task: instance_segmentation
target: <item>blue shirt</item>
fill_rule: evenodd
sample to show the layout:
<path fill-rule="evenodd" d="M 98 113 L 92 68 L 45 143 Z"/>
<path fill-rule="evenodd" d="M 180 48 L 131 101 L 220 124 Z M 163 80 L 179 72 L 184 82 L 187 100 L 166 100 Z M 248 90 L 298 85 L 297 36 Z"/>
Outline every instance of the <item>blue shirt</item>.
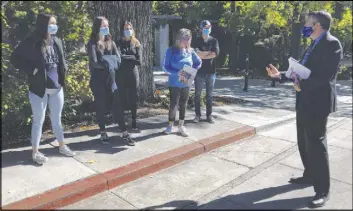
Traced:
<path fill-rule="evenodd" d="M 307 62 L 307 60 L 310 54 L 314 48 L 319 42 L 327 33 L 328 32 L 323 32 L 318 38 L 313 41 L 314 42 L 307 50 L 302 61 L 301 62 L 302 66 L 303 65 Z"/>
<path fill-rule="evenodd" d="M 201 67 L 202 61 L 193 49 L 189 52 L 185 50 L 181 50 L 174 47 L 169 47 L 171 48 L 168 48 L 165 54 L 163 67 L 165 71 L 169 73 L 169 78 L 168 83 L 169 87 L 178 87 L 183 88 L 187 87 L 184 83 L 180 82 L 178 74 L 179 72 L 184 66 L 185 65 L 193 67 L 194 69 L 198 69 Z"/>

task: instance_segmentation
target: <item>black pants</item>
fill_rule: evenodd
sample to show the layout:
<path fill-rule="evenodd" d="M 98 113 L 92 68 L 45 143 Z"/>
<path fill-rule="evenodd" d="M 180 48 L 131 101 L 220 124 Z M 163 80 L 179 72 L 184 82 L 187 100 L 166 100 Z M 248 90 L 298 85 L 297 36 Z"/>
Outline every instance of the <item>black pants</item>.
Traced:
<path fill-rule="evenodd" d="M 190 87 L 183 88 L 173 87 L 169 87 L 170 95 L 170 100 L 169 117 L 169 121 L 175 121 L 175 118 L 178 107 L 179 105 L 179 120 L 183 120 L 185 119 L 185 115 L 187 103 L 189 96 Z"/>
<path fill-rule="evenodd" d="M 114 121 L 119 123 L 120 128 L 123 129 L 125 126 L 123 109 L 121 112 L 121 106 L 119 106 L 119 95 L 116 93 L 113 94 L 107 84 L 107 79 L 109 76 L 109 72 L 107 71 L 97 69 L 92 72 L 90 83 L 90 87 L 94 97 L 94 103 L 96 111 L 96 117 L 100 130 L 101 131 L 105 131 L 106 119 L 105 115 L 112 110 Z"/>
<path fill-rule="evenodd" d="M 313 181 L 314 189 L 316 193 L 328 193 L 330 188 L 329 156 L 328 155 L 326 130 L 328 118 L 327 116 L 317 116 L 305 114 L 297 110 L 297 131 L 298 145 L 300 154 L 304 167 L 304 172 L 303 176 L 311 178 Z"/>
<path fill-rule="evenodd" d="M 119 125 L 120 130 L 123 132 L 127 130 L 127 128 L 125 124 L 124 115 L 124 111 L 122 103 L 123 101 L 120 96 L 120 95 L 119 91 L 115 91 L 113 95 L 113 116 L 116 124 L 116 121 Z"/>
<path fill-rule="evenodd" d="M 139 76 L 137 68 L 131 69 L 126 69 L 122 68 L 118 70 L 116 79 L 118 86 L 119 93 L 121 104 L 123 111 L 127 109 L 131 110 L 132 118 L 132 119 L 136 119 L 137 113 L 138 94 L 139 80 Z"/>

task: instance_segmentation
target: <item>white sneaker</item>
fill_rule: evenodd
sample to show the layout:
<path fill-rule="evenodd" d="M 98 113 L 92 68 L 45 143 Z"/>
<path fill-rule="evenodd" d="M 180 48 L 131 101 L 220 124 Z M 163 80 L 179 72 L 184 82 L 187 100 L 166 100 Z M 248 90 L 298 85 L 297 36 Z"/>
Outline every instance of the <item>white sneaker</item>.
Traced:
<path fill-rule="evenodd" d="M 36 163 L 41 165 L 48 161 L 48 158 L 43 154 L 39 152 L 35 152 L 37 153 L 32 154 L 32 158 L 35 163 L 36 161 Z"/>
<path fill-rule="evenodd" d="M 190 135 L 186 132 L 186 128 L 184 126 L 180 126 L 182 127 L 179 127 L 178 133 L 179 131 L 180 135 L 184 137 L 188 137 Z"/>
<path fill-rule="evenodd" d="M 196 116 L 194 120 L 192 121 L 195 123 L 199 123 L 201 118 L 200 116 Z"/>
<path fill-rule="evenodd" d="M 67 145 L 62 146 L 64 147 L 59 147 L 59 151 L 60 153 L 65 155 L 69 157 L 72 157 L 76 155 L 76 153 L 71 150 Z"/>

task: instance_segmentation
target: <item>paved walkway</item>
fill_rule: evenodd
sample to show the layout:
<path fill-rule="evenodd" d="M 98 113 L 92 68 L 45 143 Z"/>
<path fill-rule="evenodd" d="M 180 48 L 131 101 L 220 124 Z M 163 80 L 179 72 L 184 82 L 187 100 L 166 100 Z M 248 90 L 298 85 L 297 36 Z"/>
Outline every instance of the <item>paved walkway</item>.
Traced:
<path fill-rule="evenodd" d="M 63 208 L 64 209 L 190 209 L 284 209 L 288 210 L 299 209 L 305 209 L 308 201 L 312 199 L 314 192 L 312 187 L 288 184 L 288 179 L 293 176 L 301 176 L 303 170 L 295 139 L 295 125 L 294 121 L 259 134 L 255 136 L 221 148 L 184 162 L 178 165 L 132 182 Z M 347 118 L 331 125 L 328 133 L 331 176 L 331 199 L 323 209 L 352 209 L 352 118 Z"/>
<path fill-rule="evenodd" d="M 188 139 L 174 134 L 165 137 L 161 132 L 166 125 L 167 116 L 158 116 L 140 120 L 141 133 L 131 135 L 139 141 L 136 147 L 129 147 L 123 144 L 119 134 L 114 126 L 109 126 L 109 134 L 113 139 L 112 144 L 107 146 L 100 145 L 98 130 L 86 131 L 66 134 L 67 142 L 71 148 L 79 153 L 73 158 L 62 157 L 58 152 L 57 143 L 53 140 L 46 140 L 41 146 L 43 153 L 49 156 L 49 161 L 42 167 L 34 165 L 31 159 L 31 146 L 2 151 L 2 205 L 6 205 L 20 200 L 87 177 L 132 163 L 136 161 L 192 143 L 199 140 L 236 129 L 244 125 L 255 127 L 259 132 L 268 130 L 268 125 L 274 126 L 279 123 L 287 122 L 295 117 L 294 111 L 293 88 L 287 85 L 281 85 L 275 88 L 271 88 L 268 81 L 264 82 L 251 80 L 249 92 L 243 93 L 240 88 L 242 81 L 229 78 L 222 78 L 217 80 L 215 93 L 219 94 L 237 96 L 249 101 L 243 104 L 215 107 L 214 112 L 217 122 L 213 125 L 203 122 L 199 125 L 190 123 L 194 116 L 193 111 L 187 111 L 187 127 L 191 135 Z M 223 185 L 222 182 L 213 182 L 218 180 L 228 182 L 257 166 L 256 160 L 262 160 L 262 156 L 248 152 L 241 154 L 243 158 L 256 163 L 251 166 L 244 164 L 232 164 L 223 170 L 235 169 L 228 176 L 223 172 L 218 174 L 217 179 L 206 182 L 208 177 L 202 178 L 202 174 L 189 170 L 191 175 L 200 175 L 196 177 L 212 187 L 198 187 L 209 192 Z M 340 82 L 338 86 L 339 104 L 340 111 L 329 118 L 329 126 L 352 117 L 352 87 L 351 82 Z M 288 140 L 284 143 L 291 143 L 295 144 L 295 136 L 287 131 L 291 124 L 282 126 L 284 131 L 279 137 L 272 137 L 276 140 Z M 206 157 L 211 156 L 211 160 L 207 161 L 212 167 L 201 170 L 206 172 L 214 167 L 223 165 L 224 160 L 208 155 Z M 351 133 L 337 140 L 341 143 L 347 145 L 346 138 L 351 138 Z M 174 182 L 180 181 L 182 176 L 170 178 Z M 266 137 L 278 136 L 277 130 Z M 277 152 L 263 153 L 275 156 Z M 282 98 L 276 95 L 286 93 Z M 257 137 L 258 142 L 263 139 Z M 146 206 L 153 206 L 147 202 Z M 342 136 L 343 133 L 336 132 Z M 143 205 L 134 204 L 139 207 Z"/>

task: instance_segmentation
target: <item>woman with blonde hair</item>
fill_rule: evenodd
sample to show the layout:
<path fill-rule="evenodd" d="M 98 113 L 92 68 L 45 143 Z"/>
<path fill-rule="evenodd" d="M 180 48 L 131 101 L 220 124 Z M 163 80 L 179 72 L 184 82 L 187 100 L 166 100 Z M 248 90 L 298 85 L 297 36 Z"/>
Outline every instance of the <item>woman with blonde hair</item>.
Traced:
<path fill-rule="evenodd" d="M 184 126 L 184 123 L 186 107 L 189 96 L 190 86 L 186 85 L 181 79 L 184 77 L 180 75 L 180 73 L 184 66 L 190 66 L 195 69 L 199 69 L 201 67 L 202 61 L 196 53 L 191 47 L 191 43 L 192 35 L 189 29 L 182 28 L 178 32 L 176 36 L 175 45 L 171 47 L 167 50 L 165 55 L 163 68 L 169 73 L 169 78 L 168 83 L 170 94 L 169 122 L 169 124 L 164 132 L 167 134 L 173 133 L 173 127 L 177 110 L 179 105 L 179 129 L 178 131 L 182 136 L 187 137 L 188 135 Z"/>
<path fill-rule="evenodd" d="M 121 26 L 122 38 L 118 42 L 118 48 L 121 55 L 122 61 L 121 65 L 117 73 L 117 81 L 119 89 L 120 101 L 121 105 L 124 110 L 127 108 L 131 110 L 132 118 L 132 130 L 138 130 L 137 121 L 136 122 L 137 112 L 138 95 L 139 81 L 139 74 L 137 66 L 141 66 L 142 60 L 142 48 L 140 43 L 135 36 L 135 32 L 131 23 L 126 20 Z"/>

